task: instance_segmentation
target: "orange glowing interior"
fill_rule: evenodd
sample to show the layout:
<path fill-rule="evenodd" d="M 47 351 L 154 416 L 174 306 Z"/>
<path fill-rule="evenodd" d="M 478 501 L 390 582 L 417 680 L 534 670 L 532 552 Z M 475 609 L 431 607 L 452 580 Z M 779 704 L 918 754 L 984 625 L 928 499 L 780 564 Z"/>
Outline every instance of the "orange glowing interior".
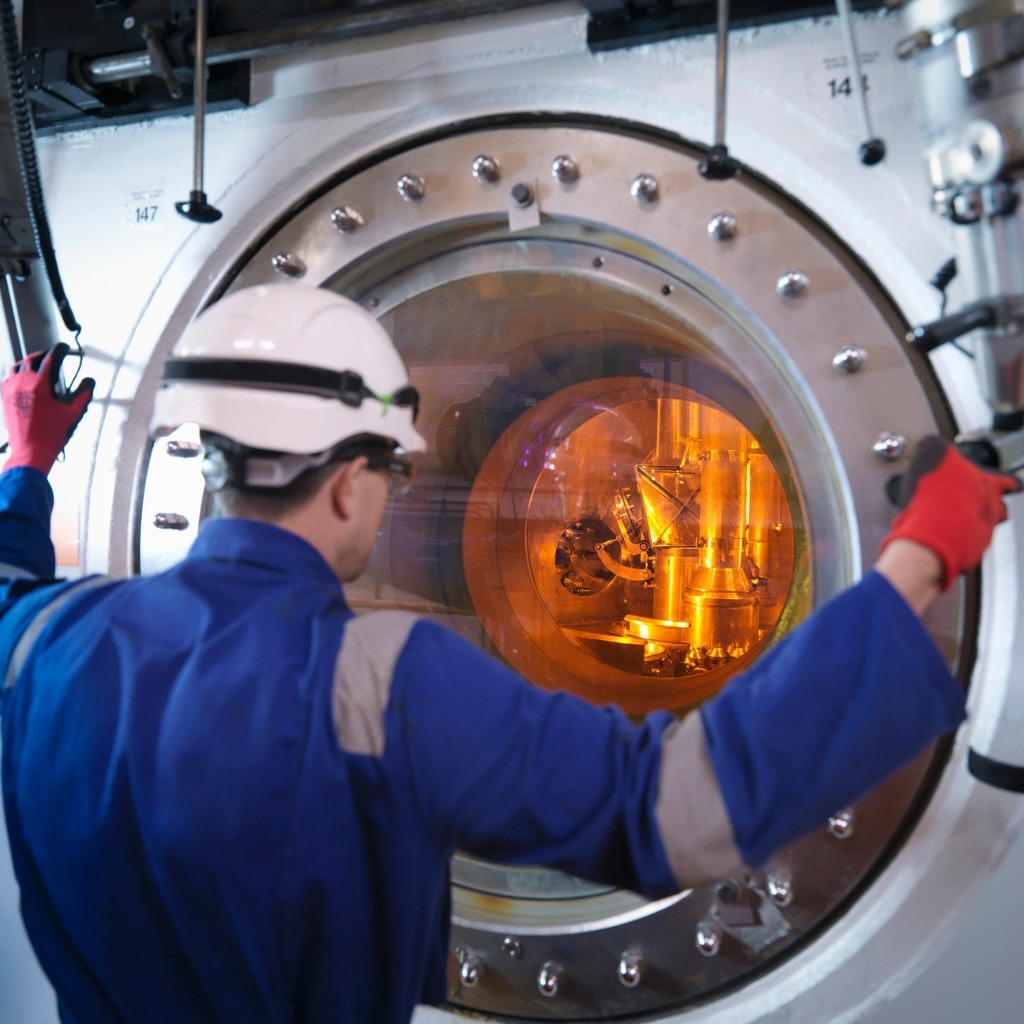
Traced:
<path fill-rule="evenodd" d="M 630 378 L 606 378 L 565 388 L 522 414 L 490 450 L 473 484 L 463 530 L 463 564 L 472 603 L 494 648 L 519 671 L 541 685 L 574 690 L 593 700 L 616 702 L 630 712 L 690 706 L 713 692 L 756 654 L 779 623 L 794 582 L 794 518 L 780 474 L 758 437 L 713 401 L 681 387 Z"/>

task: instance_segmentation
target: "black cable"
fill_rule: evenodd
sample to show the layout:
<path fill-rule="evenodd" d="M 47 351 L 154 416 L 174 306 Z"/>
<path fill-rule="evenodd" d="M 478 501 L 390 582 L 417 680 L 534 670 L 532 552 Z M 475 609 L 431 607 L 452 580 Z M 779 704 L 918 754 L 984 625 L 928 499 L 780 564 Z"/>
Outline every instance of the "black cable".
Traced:
<path fill-rule="evenodd" d="M 957 274 L 957 265 L 955 257 L 951 257 L 934 274 L 929 283 L 941 293 L 941 301 L 939 317 L 945 316 L 948 301 L 947 288 Z M 958 342 L 953 340 L 952 346 L 972 361 L 975 357 L 973 353 Z"/>
<path fill-rule="evenodd" d="M 37 163 L 32 119 L 22 65 L 22 56 L 13 0 L 0 0 L 0 31 L 2 37 L 6 76 L 20 172 L 25 190 L 29 217 L 38 253 L 54 299 L 66 328 L 75 334 L 75 343 L 81 356 L 81 346 L 78 340 L 81 328 L 74 315 L 64 290 L 57 264 L 43 197 L 41 180 Z"/>
<path fill-rule="evenodd" d="M 954 257 L 947 260 L 934 275 L 929 283 L 939 291 L 942 297 L 942 302 L 940 310 L 940 316 L 944 316 L 947 302 L 947 295 L 946 291 L 949 285 L 956 276 L 957 272 L 956 258 Z"/>

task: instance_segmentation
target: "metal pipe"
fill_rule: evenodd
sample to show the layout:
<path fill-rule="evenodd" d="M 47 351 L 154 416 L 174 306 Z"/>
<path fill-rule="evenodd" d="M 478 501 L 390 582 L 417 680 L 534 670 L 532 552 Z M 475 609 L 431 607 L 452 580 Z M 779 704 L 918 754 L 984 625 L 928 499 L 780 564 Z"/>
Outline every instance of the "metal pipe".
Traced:
<path fill-rule="evenodd" d="M 837 11 L 850 73 L 852 90 L 855 95 L 863 131 L 864 141 L 860 147 L 861 162 L 870 166 L 878 163 L 884 158 L 885 150 L 884 142 L 873 134 L 867 102 L 864 77 L 861 70 L 853 26 L 852 6 L 849 0 L 837 0 Z"/>
<path fill-rule="evenodd" d="M 739 172 L 738 162 L 730 156 L 725 142 L 729 13 L 729 0 L 717 0 L 716 77 L 714 124 L 714 140 L 705 159 L 698 166 L 698 172 L 706 179 L 716 181 L 728 180 Z"/>
<path fill-rule="evenodd" d="M 719 0 L 717 7 L 716 83 L 715 121 L 714 132 L 714 144 L 719 147 L 724 147 L 725 141 L 727 73 L 729 10 L 728 0 Z"/>
<path fill-rule="evenodd" d="M 206 106 L 207 64 L 206 50 L 207 46 L 207 0 L 199 0 L 196 5 L 194 108 L 194 161 L 193 188 L 200 193 L 204 190 L 205 112 Z"/>
<path fill-rule="evenodd" d="M 425 23 L 440 23 L 555 3 L 561 0 L 418 0 L 384 8 L 350 10 L 288 23 L 272 28 L 239 32 L 208 40 L 206 55 L 206 65 L 214 65 L 286 52 L 315 43 L 329 43 L 412 28 Z M 94 86 L 113 83 L 152 74 L 149 50 L 124 54 L 83 59 L 80 66 L 84 81 Z"/>
<path fill-rule="evenodd" d="M 184 217 L 198 223 L 213 223 L 221 218 L 222 213 L 209 203 L 204 188 L 205 119 L 207 66 L 206 62 L 207 0 L 197 0 L 196 11 L 194 89 L 194 141 L 193 186 L 188 200 L 176 203 L 175 208 Z"/>

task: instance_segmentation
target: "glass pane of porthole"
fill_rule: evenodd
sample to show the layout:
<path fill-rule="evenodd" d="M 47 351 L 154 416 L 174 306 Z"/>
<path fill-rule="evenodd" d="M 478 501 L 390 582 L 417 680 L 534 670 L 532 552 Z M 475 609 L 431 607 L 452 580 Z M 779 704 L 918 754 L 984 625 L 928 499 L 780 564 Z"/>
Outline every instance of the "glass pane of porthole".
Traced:
<path fill-rule="evenodd" d="M 792 464 L 768 414 L 742 375 L 698 328 L 619 282 L 558 272 L 558 267 L 491 271 L 427 282 L 391 304 L 382 318 L 394 334 L 423 398 L 419 423 L 429 446 L 413 492 L 393 505 L 367 575 L 347 592 L 357 608 L 404 607 L 434 616 L 487 648 L 539 685 L 571 690 L 598 703 L 614 702 L 630 713 L 690 707 L 714 692 L 755 656 L 776 632 L 803 614 L 811 597 L 806 530 Z M 568 246 L 537 242 L 535 248 L 556 263 Z"/>

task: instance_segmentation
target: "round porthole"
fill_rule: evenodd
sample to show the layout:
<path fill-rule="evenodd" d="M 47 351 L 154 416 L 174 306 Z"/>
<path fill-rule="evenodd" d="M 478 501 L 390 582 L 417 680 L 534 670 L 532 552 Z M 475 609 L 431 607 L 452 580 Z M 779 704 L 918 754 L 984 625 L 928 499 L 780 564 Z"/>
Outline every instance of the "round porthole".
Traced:
<path fill-rule="evenodd" d="M 631 713 L 693 706 L 756 656 L 777 627 L 804 615 L 812 589 L 806 539 L 808 516 L 834 537 L 842 532 L 825 505 L 805 514 L 791 452 L 781 443 L 778 424 L 756 396 L 750 374 L 772 372 L 762 354 L 707 299 L 677 280 L 670 309 L 657 286 L 666 275 L 627 255 L 605 251 L 597 274 L 592 247 L 564 240 L 533 239 L 512 244 L 496 242 L 423 262 L 374 294 L 400 343 L 424 353 L 445 352 L 441 377 L 421 367 L 425 432 L 434 439 L 434 458 L 424 459 L 418 496 L 395 507 L 373 576 L 385 576 L 412 601 L 446 608 L 450 625 L 466 630 L 538 685 L 572 690 L 596 702 L 613 701 Z M 810 452 L 815 438 L 790 417 L 784 427 Z M 729 358 L 709 343 L 716 334 L 732 342 Z"/>
<path fill-rule="evenodd" d="M 419 427 L 428 441 L 414 490 L 391 505 L 368 572 L 346 591 L 355 609 L 403 608 L 443 622 L 510 663 L 537 685 L 568 688 L 636 715 L 658 707 L 684 712 L 717 690 L 813 607 L 852 581 L 872 558 L 891 515 L 884 485 L 893 468 L 872 450 L 882 433 L 913 439 L 948 425 L 926 366 L 900 344 L 904 326 L 884 293 L 829 233 L 753 176 L 709 186 L 696 172 L 697 156 L 685 148 L 608 126 L 532 125 L 479 128 L 411 144 L 312 192 L 224 281 L 224 290 L 275 279 L 286 254 L 308 282 L 339 290 L 376 312 L 392 333 L 422 397 Z M 932 751 L 764 868 L 654 904 L 546 870 L 455 859 L 450 980 L 453 1005 L 504 1017 L 573 1019 L 673 1012 L 727 992 L 781 963 L 847 909 L 896 847 L 927 797 L 942 751 Z M 139 519 L 139 564 L 156 569 L 170 551 L 167 528 L 152 523 L 159 487 L 187 461 L 159 446 L 150 457 Z M 964 590 L 940 601 L 929 624 L 957 668 L 972 628 Z M 175 477 L 174 494 L 188 526 L 173 534 L 183 545 L 203 513 L 197 466 L 192 492 Z M 508 191 L 472 174 L 483 155 L 508 173 Z M 570 156 L 580 175 L 565 183 L 549 169 Z M 418 180 L 416 202 L 404 199 L 395 182 Z M 835 360 L 855 346 L 858 359 Z"/>

